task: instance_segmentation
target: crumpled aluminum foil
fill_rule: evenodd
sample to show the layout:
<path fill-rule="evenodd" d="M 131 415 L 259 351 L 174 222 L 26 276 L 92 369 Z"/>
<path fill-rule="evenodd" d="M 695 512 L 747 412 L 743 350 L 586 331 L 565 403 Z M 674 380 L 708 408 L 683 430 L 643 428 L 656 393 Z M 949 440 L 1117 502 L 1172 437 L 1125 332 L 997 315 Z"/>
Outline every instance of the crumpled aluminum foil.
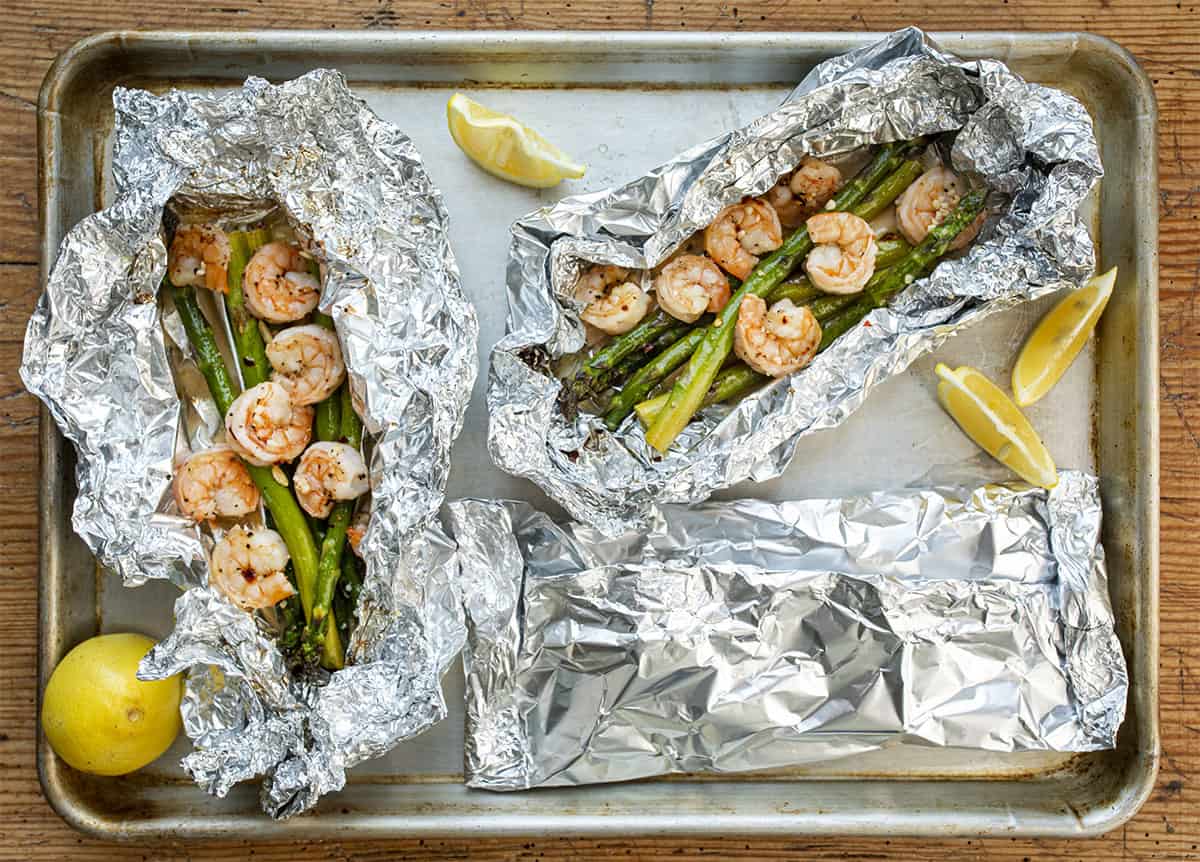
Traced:
<path fill-rule="evenodd" d="M 262 807 L 277 818 L 297 813 L 345 783 L 345 769 L 419 732 L 446 715 L 439 680 L 464 639 L 453 552 L 437 521 L 451 454 L 475 378 L 478 325 L 447 240 L 447 214 L 412 142 L 356 98 L 337 72 L 320 70 L 277 86 L 253 77 L 235 92 L 211 95 L 173 91 L 161 96 L 126 88 L 115 91 L 114 203 L 70 230 L 26 335 L 22 376 L 79 451 L 73 527 L 104 565 L 133 587 L 151 578 L 169 578 L 185 591 L 176 604 L 176 629 L 142 661 L 141 676 L 155 679 L 190 669 L 182 716 L 196 750 L 182 764 L 206 790 L 222 796 L 237 781 L 263 775 Z M 368 568 L 345 670 L 306 678 L 291 677 L 267 626 L 207 587 L 206 538 L 195 524 L 176 515 L 170 489 L 176 448 L 208 444 L 221 423 L 190 358 L 176 313 L 162 314 L 155 298 L 166 268 L 162 212 L 170 199 L 179 210 L 205 210 L 227 221 L 253 220 L 278 208 L 317 248 L 328 273 L 321 307 L 335 319 L 354 395 L 370 439 L 371 518 L 361 548 Z"/>
<path fill-rule="evenodd" d="M 508 267 L 509 329 L 492 354 L 488 394 L 490 455 L 502 470 L 531 479 L 575 517 L 612 534 L 647 524 L 654 502 L 695 502 L 747 478 L 762 482 L 785 471 L 800 436 L 836 426 L 861 405 L 872 388 L 966 325 L 1019 302 L 1081 283 L 1094 270 L 1094 245 L 1075 211 L 1103 172 L 1088 112 L 1076 99 L 1060 91 L 1026 83 L 997 61 L 963 62 L 941 51 L 917 29 L 909 28 L 816 67 L 775 112 L 686 152 L 622 188 L 567 198 L 520 220 L 513 226 Z M 729 203 L 764 192 L 806 155 L 836 156 L 866 145 L 959 129 L 951 157 L 957 169 L 971 171 L 1009 199 L 965 256 L 941 263 L 929 277 L 916 281 L 887 308 L 876 311 L 800 372 L 767 387 L 733 407 L 710 407 L 689 426 L 664 458 L 648 445 L 634 416 L 613 434 L 596 415 L 564 416 L 557 402 L 561 386 L 546 365 L 583 348 L 585 334 L 571 290 L 587 260 L 641 269 L 656 266 Z"/>
<path fill-rule="evenodd" d="M 1084 751 L 1112 747 L 1124 714 L 1128 678 L 1108 598 L 1098 482 L 1088 474 L 1065 471 L 1051 492 L 1018 483 L 975 489 L 883 492 L 856 498 L 777 503 L 754 501 L 654 508 L 649 531 L 608 538 L 593 526 L 557 523 L 524 503 L 464 500 L 448 507 L 460 557 L 468 620 L 466 773 L 468 785 L 493 791 L 617 781 L 671 773 L 757 770 L 824 760 L 903 743 L 1010 751 Z"/>

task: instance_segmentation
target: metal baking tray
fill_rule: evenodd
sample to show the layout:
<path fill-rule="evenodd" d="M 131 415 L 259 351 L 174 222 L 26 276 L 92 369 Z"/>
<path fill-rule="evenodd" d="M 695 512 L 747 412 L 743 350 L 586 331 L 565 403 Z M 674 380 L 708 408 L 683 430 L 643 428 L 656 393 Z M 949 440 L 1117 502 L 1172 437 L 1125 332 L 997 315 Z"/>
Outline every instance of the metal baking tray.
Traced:
<path fill-rule="evenodd" d="M 1157 692 L 1158 461 L 1156 113 L 1151 85 L 1130 55 L 1110 41 L 1087 34 L 939 34 L 941 44 L 965 57 L 997 57 L 1028 78 L 1070 91 L 1086 103 L 1097 123 L 1107 177 L 1089 205 L 1104 268 L 1120 265 L 1120 283 L 1089 352 L 1030 414 L 1060 465 L 1093 469 L 1101 474 L 1113 599 L 1133 684 L 1118 749 L 1089 755 L 1007 755 L 907 747 L 767 774 L 717 777 L 685 776 L 620 785 L 499 795 L 462 787 L 462 675 L 447 680 L 451 718 L 417 740 L 354 770 L 346 790 L 323 800 L 314 813 L 279 824 L 260 815 L 254 785 L 241 785 L 222 801 L 205 796 L 176 767 L 185 739 L 151 767 L 123 779 L 97 779 L 70 770 L 39 740 L 38 757 L 43 790 L 53 807 L 77 829 L 109 838 L 252 837 L 330 838 L 507 834 L 533 835 L 762 834 L 1086 835 L 1109 831 L 1131 817 L 1153 788 L 1158 759 Z M 639 175 L 682 149 L 772 108 L 817 61 L 875 40 L 872 34 L 450 33 L 109 33 L 84 40 L 62 55 L 48 74 L 38 105 L 44 271 L 52 264 L 65 230 L 110 199 L 111 87 L 215 89 L 237 85 L 250 74 L 285 80 L 316 66 L 338 67 L 376 110 L 412 136 L 445 196 L 465 284 L 481 321 L 481 362 L 504 331 L 507 227 L 514 218 L 565 194 L 606 187 Z M 725 493 L 780 498 L 852 493 L 902 485 L 965 463 L 975 478 L 1000 476 L 941 415 L 933 394 L 933 361 L 968 362 L 1000 378 L 1045 302 L 1002 313 L 966 332 L 885 385 L 842 428 L 803 440 L 791 469 L 778 480 Z M 101 572 L 71 529 L 73 454 L 44 412 L 42 426 L 40 684 L 71 645 L 99 631 L 131 629 L 161 637 L 170 627 L 173 588 L 160 582 L 129 591 Z M 473 167 L 452 145 L 444 126 L 444 102 L 458 88 L 525 119 L 591 167 L 585 179 L 545 193 L 504 185 Z M 531 484 L 497 472 L 486 455 L 482 373 L 454 457 L 448 495 L 516 497 L 553 509 Z"/>

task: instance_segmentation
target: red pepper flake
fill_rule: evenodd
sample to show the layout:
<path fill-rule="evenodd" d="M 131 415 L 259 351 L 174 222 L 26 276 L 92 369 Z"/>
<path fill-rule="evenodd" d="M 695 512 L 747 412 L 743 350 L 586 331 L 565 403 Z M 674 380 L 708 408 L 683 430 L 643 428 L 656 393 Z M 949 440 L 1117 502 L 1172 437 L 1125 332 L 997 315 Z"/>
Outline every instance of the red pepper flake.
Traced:
<path fill-rule="evenodd" d="M 873 324 L 870 323 L 870 321 L 864 321 L 863 324 L 865 327 L 869 327 Z"/>

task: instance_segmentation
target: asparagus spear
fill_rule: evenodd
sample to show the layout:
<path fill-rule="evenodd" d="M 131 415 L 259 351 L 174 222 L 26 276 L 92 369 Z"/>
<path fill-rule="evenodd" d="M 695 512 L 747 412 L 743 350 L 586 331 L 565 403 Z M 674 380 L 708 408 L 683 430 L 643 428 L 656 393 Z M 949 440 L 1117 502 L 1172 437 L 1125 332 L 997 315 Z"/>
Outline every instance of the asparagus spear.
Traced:
<path fill-rule="evenodd" d="M 288 548 L 302 605 L 307 617 L 311 612 L 318 567 L 317 550 L 307 522 L 288 485 L 277 481 L 272 468 L 245 464 L 274 521 L 275 526 Z M 237 387 L 223 361 L 213 331 L 197 305 L 194 290 L 190 287 L 176 287 L 173 292 L 176 306 L 216 405 L 222 415 L 226 414 L 237 394 Z"/>
<path fill-rule="evenodd" d="M 665 452 L 700 407 L 706 394 L 732 348 L 734 327 L 742 298 L 749 293 L 765 297 L 782 282 L 813 245 L 806 228 L 802 227 L 784 242 L 782 246 L 759 263 L 722 311 L 691 358 L 688 367 L 673 388 L 668 404 L 660 413 L 647 434 L 647 440 L 660 452 Z M 907 144 L 890 144 L 882 147 L 868 166 L 846 185 L 833 200 L 832 210 L 853 210 L 878 185 L 887 185 L 893 200 L 905 187 L 898 178 L 893 184 L 891 175 L 901 163 Z"/>
<path fill-rule="evenodd" d="M 245 387 L 249 388 L 268 379 L 271 371 L 258 322 L 245 308 L 243 289 L 243 276 L 245 268 L 254 252 L 268 241 L 269 237 L 265 229 L 245 232 L 239 231 L 228 234 L 231 252 L 228 273 L 228 291 L 224 297 L 227 315 L 230 321 L 241 378 Z"/>
<path fill-rule="evenodd" d="M 768 382 L 772 379 L 760 374 L 742 363 L 736 363 L 725 368 L 719 373 L 704 400 L 703 407 L 726 401 L 737 400 Z M 635 405 L 635 410 L 644 427 L 650 425 L 669 399 L 669 393 L 665 393 Z"/>
<path fill-rule="evenodd" d="M 327 521 L 326 532 L 322 545 L 309 622 L 304 635 L 302 648 L 309 661 L 314 660 L 322 642 L 328 640 L 330 631 L 336 633 L 338 625 L 327 625 L 338 581 L 342 571 L 342 563 L 346 534 L 355 506 L 355 500 L 343 500 L 336 504 Z M 341 421 L 340 436 L 343 442 L 355 448 L 361 446 L 362 432 L 361 424 L 353 407 L 348 381 L 343 383 L 339 391 Z M 341 668 L 345 658 L 339 653 L 334 668 Z M 323 661 L 327 667 L 330 657 L 327 651 Z"/>
<path fill-rule="evenodd" d="M 924 241 L 889 268 L 875 274 L 861 293 L 836 299 L 850 299 L 849 303 L 833 308 L 818 307 L 819 300 L 809 307 L 822 323 L 822 338 L 817 353 L 822 352 L 837 338 L 859 323 L 870 311 L 880 307 L 944 255 L 957 235 L 974 221 L 984 204 L 987 190 L 978 190 L 963 197 L 954 211 L 940 224 L 934 227 Z M 702 406 L 738 399 L 771 379 L 739 363 L 722 370 L 705 396 Z M 635 410 L 643 424 L 652 425 L 668 401 L 669 393 L 636 404 Z"/>
<path fill-rule="evenodd" d="M 359 563 L 354 553 L 342 553 L 342 570 L 334 600 L 334 618 L 344 640 L 348 641 L 352 633 L 356 610 L 362 587 L 362 581 L 359 569 Z"/>
<path fill-rule="evenodd" d="M 616 429 L 639 401 L 643 399 L 662 381 L 686 361 L 704 339 L 705 331 L 703 327 L 694 329 L 639 369 L 624 384 L 620 392 L 614 396 L 605 415 L 605 423 L 610 430 Z"/>
<path fill-rule="evenodd" d="M 588 360 L 577 376 L 577 381 L 587 388 L 632 353 L 644 347 L 666 331 L 678 325 L 679 321 L 660 309 L 657 313 L 649 316 L 630 331 L 617 337 Z"/>

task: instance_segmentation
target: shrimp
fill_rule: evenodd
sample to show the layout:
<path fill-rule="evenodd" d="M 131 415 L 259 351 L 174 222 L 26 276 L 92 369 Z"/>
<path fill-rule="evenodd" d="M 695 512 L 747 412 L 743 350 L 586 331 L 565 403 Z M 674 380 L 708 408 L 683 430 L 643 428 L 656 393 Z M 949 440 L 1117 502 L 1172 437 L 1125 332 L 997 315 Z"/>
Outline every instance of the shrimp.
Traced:
<path fill-rule="evenodd" d="M 366 464 L 358 450 L 344 443 L 336 442 L 317 442 L 305 450 L 293 475 L 293 485 L 299 505 L 314 518 L 324 518 L 329 516 L 336 500 L 351 500 L 360 496 L 369 489 Z"/>
<path fill-rule="evenodd" d="M 583 321 L 610 335 L 618 335 L 629 331 L 641 321 L 651 307 L 650 297 L 636 282 L 628 280 L 629 270 L 613 265 L 596 265 L 582 275 L 574 290 L 574 298 L 587 304 L 580 316 Z"/>
<path fill-rule="evenodd" d="M 259 492 L 244 464 L 230 447 L 221 445 L 190 455 L 177 472 L 174 483 L 174 496 L 181 512 L 196 521 L 210 521 L 219 517 L 238 517 L 246 515 L 255 510 L 259 503 Z"/>
<path fill-rule="evenodd" d="M 874 272 L 878 247 L 874 233 L 867 221 L 850 213 L 832 212 L 819 214 L 809 218 L 806 223 L 809 235 L 815 246 L 806 258 L 805 268 L 813 285 L 828 293 L 849 294 L 861 291 Z"/>
<path fill-rule="evenodd" d="M 767 192 L 766 198 L 775 210 L 783 227 L 797 227 L 810 215 L 819 211 L 835 194 L 842 181 L 842 174 L 838 168 L 817 158 L 806 156 L 792 173 L 781 178 L 775 186 Z"/>
<path fill-rule="evenodd" d="M 271 379 L 279 382 L 289 390 L 293 403 L 301 406 L 317 404 L 334 393 L 345 377 L 345 367 L 336 333 L 320 325 L 311 324 L 284 329 L 276 334 L 266 347 L 266 354 L 273 368 Z"/>
<path fill-rule="evenodd" d="M 728 278 L 710 259 L 701 255 L 685 254 L 676 258 L 664 266 L 654 282 L 655 294 L 660 307 L 676 319 L 689 323 L 695 321 L 706 311 L 715 313 L 721 311 L 729 300 L 731 293 Z"/>
<path fill-rule="evenodd" d="M 243 285 L 246 305 L 256 317 L 274 323 L 286 323 L 298 320 L 316 308 L 320 297 L 320 285 L 318 279 L 308 272 L 308 261 L 296 247 L 282 242 L 271 242 L 261 247 L 254 255 L 245 268 Z"/>
<path fill-rule="evenodd" d="M 739 358 L 759 373 L 774 377 L 782 377 L 801 369 L 812 360 L 820 344 L 822 333 L 819 323 L 808 307 L 798 307 L 788 299 L 779 300 L 768 311 L 765 301 L 757 295 L 747 293 L 740 305 L 734 332 L 734 349 Z"/>
<path fill-rule="evenodd" d="M 361 504 L 355 513 L 350 524 L 347 528 L 346 533 L 347 541 L 354 553 L 361 557 L 362 553 L 360 547 L 367 530 L 370 514 L 369 507 Z"/>
<path fill-rule="evenodd" d="M 172 285 L 179 287 L 190 286 L 202 286 L 221 293 L 228 291 L 227 276 L 231 253 L 231 248 L 227 235 L 221 228 L 211 224 L 195 224 L 180 227 L 176 230 L 169 252 L 169 279 Z"/>
<path fill-rule="evenodd" d="M 294 404 L 287 388 L 275 381 L 267 381 L 246 390 L 234 400 L 225 417 L 226 430 L 230 445 L 236 453 L 253 465 L 262 466 L 293 460 L 303 452 L 311 437 L 313 408 Z"/>
<path fill-rule="evenodd" d="M 706 251 L 717 264 L 737 278 L 745 279 L 758 262 L 757 256 L 777 249 L 782 243 L 782 228 L 779 218 L 770 204 L 761 199 L 748 199 L 724 209 L 705 230 L 704 234 Z"/>
<path fill-rule="evenodd" d="M 273 530 L 262 528 L 251 529 L 238 525 L 228 531 L 215 545 L 211 554 L 210 583 L 240 607 L 248 610 L 269 607 L 296 593 L 284 571 L 291 557 L 282 537 Z"/>
<path fill-rule="evenodd" d="M 902 193 L 896 205 L 897 219 L 900 231 L 907 241 L 915 245 L 925 239 L 932 227 L 938 224 L 948 216 L 968 189 L 966 181 L 952 170 L 943 166 L 937 166 L 925 172 Z"/>

